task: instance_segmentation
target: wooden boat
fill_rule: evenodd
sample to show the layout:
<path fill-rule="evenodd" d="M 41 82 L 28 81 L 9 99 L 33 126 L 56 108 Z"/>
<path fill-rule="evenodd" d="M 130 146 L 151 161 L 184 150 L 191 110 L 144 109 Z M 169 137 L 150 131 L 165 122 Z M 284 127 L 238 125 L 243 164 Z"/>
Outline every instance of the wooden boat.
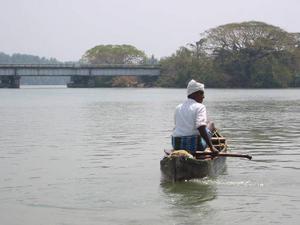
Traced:
<path fill-rule="evenodd" d="M 226 157 L 222 157 L 227 155 L 227 148 L 226 139 L 217 132 L 215 132 L 212 138 L 212 143 L 219 151 L 220 156 L 214 156 L 209 152 L 197 152 L 193 155 L 181 150 L 177 151 L 166 152 L 166 154 L 160 162 L 160 166 L 163 180 L 176 181 L 187 180 L 195 178 L 202 178 L 208 176 L 215 176 L 219 174 L 225 167 Z"/>

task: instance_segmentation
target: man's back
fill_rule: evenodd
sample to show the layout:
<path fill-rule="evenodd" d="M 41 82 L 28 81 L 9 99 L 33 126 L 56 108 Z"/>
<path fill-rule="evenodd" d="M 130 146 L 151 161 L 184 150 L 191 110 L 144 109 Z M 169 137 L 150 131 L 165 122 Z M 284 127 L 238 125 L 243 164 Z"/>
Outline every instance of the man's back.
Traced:
<path fill-rule="evenodd" d="M 197 128 L 202 125 L 206 125 L 207 121 L 206 111 L 206 107 L 202 104 L 197 102 L 194 100 L 190 98 L 188 98 L 185 102 L 177 106 L 175 112 L 175 127 L 172 135 L 173 137 L 188 136 L 195 135 L 199 135 L 199 132 Z"/>

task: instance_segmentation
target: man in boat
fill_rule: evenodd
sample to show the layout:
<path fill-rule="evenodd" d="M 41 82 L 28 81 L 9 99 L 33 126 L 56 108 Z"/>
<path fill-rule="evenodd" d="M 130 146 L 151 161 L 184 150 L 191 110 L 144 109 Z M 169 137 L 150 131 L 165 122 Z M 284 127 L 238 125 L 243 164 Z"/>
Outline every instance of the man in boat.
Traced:
<path fill-rule="evenodd" d="M 207 121 L 207 117 L 206 108 L 204 104 L 202 104 L 204 97 L 204 84 L 191 80 L 187 86 L 187 100 L 182 103 L 176 107 L 175 112 L 175 127 L 173 131 L 172 138 L 172 145 L 174 150 L 178 150 L 182 149 L 187 150 L 192 154 L 198 151 L 203 151 L 209 146 L 210 151 L 217 154 L 218 150 L 212 145 L 211 139 L 212 133 L 215 129 L 214 124 Z"/>

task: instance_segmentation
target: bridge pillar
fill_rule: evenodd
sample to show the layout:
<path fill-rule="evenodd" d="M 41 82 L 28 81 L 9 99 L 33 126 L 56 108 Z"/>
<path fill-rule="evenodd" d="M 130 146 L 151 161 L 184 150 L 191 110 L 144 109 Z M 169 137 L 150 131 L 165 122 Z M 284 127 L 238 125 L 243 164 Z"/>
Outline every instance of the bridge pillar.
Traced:
<path fill-rule="evenodd" d="M 67 87 L 74 88 L 91 88 L 95 87 L 96 82 L 95 81 L 95 77 L 89 76 L 71 76 L 70 83 L 67 84 Z"/>
<path fill-rule="evenodd" d="M 300 87 L 300 74 L 295 76 L 294 86 L 296 87 Z"/>
<path fill-rule="evenodd" d="M 12 76 L 0 76 L 0 88 L 19 88 L 20 86 L 20 76 L 16 75 Z"/>

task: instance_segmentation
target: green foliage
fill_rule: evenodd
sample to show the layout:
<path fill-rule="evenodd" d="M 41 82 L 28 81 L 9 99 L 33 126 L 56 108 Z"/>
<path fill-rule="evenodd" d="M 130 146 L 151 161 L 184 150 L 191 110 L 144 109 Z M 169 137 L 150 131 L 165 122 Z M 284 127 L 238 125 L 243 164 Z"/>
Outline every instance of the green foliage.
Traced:
<path fill-rule="evenodd" d="M 133 46 L 129 45 L 98 45 L 86 51 L 86 52 L 82 58 L 81 61 L 85 63 L 94 64 L 141 64 L 145 61 L 146 57 L 145 53 L 143 51 L 139 50 Z"/>
<path fill-rule="evenodd" d="M 99 45 L 90 49 L 85 53 L 81 59 L 81 62 L 91 64 L 152 64 L 158 64 L 158 60 L 152 55 L 149 59 L 143 51 L 139 50 L 133 46 L 129 45 Z M 108 77 L 96 77 L 96 86 L 101 87 L 128 87 L 153 86 L 154 82 L 152 79 L 131 77 L 132 76 L 120 77 L 115 77 L 112 76 Z"/>
<path fill-rule="evenodd" d="M 162 70 L 162 75 L 157 84 L 161 86 L 166 86 L 185 87 L 187 82 L 192 78 L 204 83 L 209 87 L 267 88 L 280 87 L 289 87 L 295 83 L 296 73 L 300 71 L 300 34 L 288 33 L 280 28 L 265 23 L 254 21 L 249 22 L 237 23 L 228 24 L 213 28 L 201 34 L 201 39 L 195 43 L 189 44 L 188 47 L 181 47 L 176 53 L 171 56 L 161 60 Z"/>

